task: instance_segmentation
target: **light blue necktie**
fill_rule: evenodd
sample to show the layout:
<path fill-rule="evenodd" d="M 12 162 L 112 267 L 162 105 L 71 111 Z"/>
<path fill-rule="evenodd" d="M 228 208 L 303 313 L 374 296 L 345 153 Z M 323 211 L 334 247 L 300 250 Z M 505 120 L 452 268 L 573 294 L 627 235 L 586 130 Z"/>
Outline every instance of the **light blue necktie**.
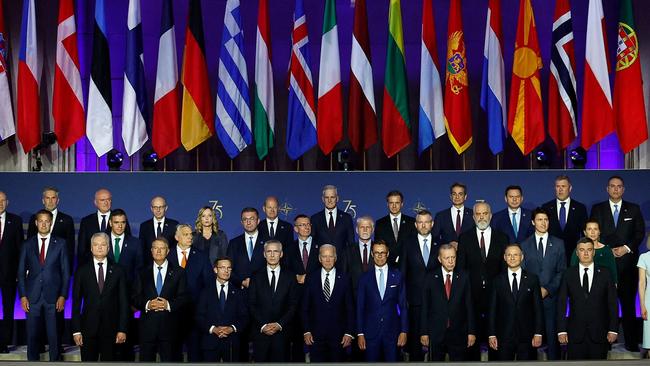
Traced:
<path fill-rule="evenodd" d="M 428 239 L 423 239 L 423 257 L 425 265 L 425 267 L 428 263 L 430 252 L 429 247 L 427 243 Z"/>
<path fill-rule="evenodd" d="M 248 250 L 248 257 L 250 261 L 252 259 L 252 255 L 254 250 L 253 237 L 251 236 L 249 237 Z"/>
<path fill-rule="evenodd" d="M 512 213 L 512 225 L 514 232 L 515 239 L 518 235 L 518 225 L 516 217 L 516 213 Z"/>
<path fill-rule="evenodd" d="M 385 292 L 385 281 L 384 276 L 383 269 L 379 269 L 380 274 L 379 279 L 379 290 L 381 299 L 383 300 Z"/>
<path fill-rule="evenodd" d="M 614 219 L 614 226 L 617 227 L 617 225 L 619 217 L 619 213 L 620 213 L 618 209 L 618 204 L 615 204 L 614 207 L 614 211 L 613 215 Z"/>
<path fill-rule="evenodd" d="M 163 279 L 161 271 L 163 267 L 162 266 L 158 266 L 158 272 L 156 282 L 156 290 L 159 297 L 160 295 L 162 290 L 163 284 Z"/>

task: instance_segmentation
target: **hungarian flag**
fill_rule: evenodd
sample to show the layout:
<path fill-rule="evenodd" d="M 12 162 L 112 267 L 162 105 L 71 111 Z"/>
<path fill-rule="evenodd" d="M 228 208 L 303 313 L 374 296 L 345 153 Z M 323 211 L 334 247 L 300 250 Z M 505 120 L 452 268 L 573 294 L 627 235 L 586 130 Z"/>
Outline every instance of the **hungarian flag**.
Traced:
<path fill-rule="evenodd" d="M 583 148 L 588 149 L 593 145 L 615 130 L 615 125 L 608 71 L 608 58 L 605 40 L 604 15 L 601 0 L 589 0 L 586 43 L 582 115 L 581 144 Z"/>
<path fill-rule="evenodd" d="M 15 134 L 15 127 L 12 109 L 12 104 L 9 87 L 7 64 L 7 34 L 5 30 L 4 23 L 3 1 L 0 0 L 0 142 Z"/>
<path fill-rule="evenodd" d="M 410 123 L 408 113 L 408 89 L 405 63 L 401 8 L 400 0 L 390 0 L 389 17 L 389 30 L 385 76 L 385 84 L 383 98 L 382 131 L 382 143 L 385 154 L 390 158 L 399 152 L 411 142 L 410 129 Z"/>
<path fill-rule="evenodd" d="M 37 39 L 35 5 L 35 0 L 25 0 L 23 4 L 22 22 L 21 29 L 21 45 L 19 57 L 17 111 L 17 135 L 23 147 L 24 152 L 27 153 L 39 144 L 41 140 L 41 133 L 39 95 L 39 84 L 41 73 L 41 65 L 38 59 Z"/>
<path fill-rule="evenodd" d="M 556 5 L 552 33 L 551 60 L 549 84 L 549 101 L 548 126 L 549 134 L 559 150 L 563 150 L 574 141 L 577 135 L 576 121 L 577 117 L 577 102 L 574 52 L 574 40 L 569 0 L 557 0 Z"/>
<path fill-rule="evenodd" d="M 318 100 L 317 115 L 317 133 L 319 146 L 324 154 L 328 155 L 342 138 L 343 131 L 342 86 L 340 74 L 340 58 L 335 4 L 335 0 L 326 0 L 323 22 L 323 31 L 321 41 L 321 48 L 319 72 Z"/>
<path fill-rule="evenodd" d="M 459 155 L 472 145 L 472 123 L 467 66 L 466 51 L 462 26 L 461 9 L 461 0 L 451 0 L 449 15 L 447 49 L 444 108 L 445 118 L 445 124 L 450 141 Z"/>
<path fill-rule="evenodd" d="M 273 82 L 273 72 L 271 60 L 271 41 L 270 24 L 268 12 L 268 0 L 260 0 L 259 3 L 256 45 L 255 60 L 254 119 L 254 137 L 257 154 L 260 160 L 264 159 L 268 154 L 270 149 L 273 148 L 275 139 L 275 116 Z"/>
<path fill-rule="evenodd" d="M 366 3 L 366 0 L 355 0 L 354 21 L 352 39 L 351 66 L 348 119 L 348 134 L 353 149 L 358 152 L 365 151 L 377 142 L 377 123 L 373 83 Z"/>
<path fill-rule="evenodd" d="M 209 79 L 205 57 L 204 38 L 201 5 L 201 0 L 190 0 L 182 70 L 182 82 L 183 86 L 181 128 L 181 141 L 185 149 L 189 152 L 214 134 L 214 111 L 209 83 Z"/>
<path fill-rule="evenodd" d="M 521 0 L 515 46 L 509 104 L 508 129 L 511 136 L 523 154 L 528 156 L 545 138 L 544 119 L 542 102 L 540 72 L 542 65 L 541 54 L 538 41 L 532 5 L 530 0 Z"/>
<path fill-rule="evenodd" d="M 626 154 L 648 139 L 648 132 L 644 101 L 642 76 L 637 34 L 635 29 L 632 4 L 631 0 L 621 0 L 620 16 L 618 26 L 618 39 L 616 73 L 614 92 L 614 108 L 617 124 L 617 133 L 622 150 Z"/>

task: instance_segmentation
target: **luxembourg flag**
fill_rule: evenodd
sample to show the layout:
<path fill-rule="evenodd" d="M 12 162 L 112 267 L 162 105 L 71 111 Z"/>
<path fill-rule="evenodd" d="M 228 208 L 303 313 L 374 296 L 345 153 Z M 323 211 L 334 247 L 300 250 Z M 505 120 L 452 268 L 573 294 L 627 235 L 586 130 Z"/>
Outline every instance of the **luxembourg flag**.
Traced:
<path fill-rule="evenodd" d="M 21 45 L 19 57 L 17 111 L 17 131 L 18 137 L 23 147 L 24 152 L 27 153 L 40 143 L 41 135 L 41 129 L 39 117 L 39 82 L 41 74 L 41 65 L 38 60 L 38 55 L 36 29 L 35 0 L 24 0 L 21 30 Z"/>
<path fill-rule="evenodd" d="M 501 153 L 504 149 L 506 113 L 506 108 L 504 63 L 502 53 L 501 11 L 500 0 L 490 0 L 489 2 L 486 25 L 484 49 L 483 72 L 480 104 L 482 108 L 487 114 L 489 147 L 494 155 Z"/>

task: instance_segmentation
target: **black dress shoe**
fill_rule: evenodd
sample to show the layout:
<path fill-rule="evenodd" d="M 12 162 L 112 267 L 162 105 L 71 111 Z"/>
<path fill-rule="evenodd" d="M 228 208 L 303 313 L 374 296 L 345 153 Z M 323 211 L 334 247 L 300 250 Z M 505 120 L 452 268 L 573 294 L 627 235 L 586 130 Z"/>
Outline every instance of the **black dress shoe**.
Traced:
<path fill-rule="evenodd" d="M 625 349 L 630 352 L 640 352 L 638 345 L 625 345 Z"/>
<path fill-rule="evenodd" d="M 0 347 L 0 353 L 4 354 L 9 353 L 9 349 L 5 346 L 1 346 L 3 347 Z"/>

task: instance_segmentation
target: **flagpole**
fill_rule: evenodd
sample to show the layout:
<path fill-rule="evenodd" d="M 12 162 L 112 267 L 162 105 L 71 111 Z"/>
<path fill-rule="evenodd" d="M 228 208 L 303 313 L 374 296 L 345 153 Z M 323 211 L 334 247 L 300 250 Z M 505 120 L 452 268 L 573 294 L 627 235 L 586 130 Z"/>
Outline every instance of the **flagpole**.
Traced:
<path fill-rule="evenodd" d="M 266 171 L 267 171 L 267 162 L 266 158 L 263 162 L 263 170 Z"/>
<path fill-rule="evenodd" d="M 500 170 L 500 162 L 501 154 L 497 154 L 496 157 L 496 169 L 499 170 Z"/>
<path fill-rule="evenodd" d="M 597 169 L 600 169 L 601 163 L 601 144 L 599 141 L 597 144 Z"/>
<path fill-rule="evenodd" d="M 329 156 L 330 160 L 329 158 L 330 162 L 330 171 L 333 171 L 333 153 L 330 153 Z"/>
<path fill-rule="evenodd" d="M 167 170 L 167 157 L 163 158 L 163 171 L 166 172 Z"/>
<path fill-rule="evenodd" d="M 433 170 L 433 156 L 432 151 L 433 147 L 431 146 L 429 150 L 430 166 L 429 165 L 430 170 Z"/>
<path fill-rule="evenodd" d="M 529 155 L 529 158 L 530 170 L 533 170 L 533 156 L 532 151 Z"/>
<path fill-rule="evenodd" d="M 300 159 L 297 160 L 296 171 L 300 171 Z"/>
<path fill-rule="evenodd" d="M 96 171 L 99 171 L 100 167 L 100 158 L 101 157 L 97 156 L 96 161 Z"/>
<path fill-rule="evenodd" d="M 400 164 L 399 153 L 397 153 L 396 156 L 396 163 L 397 165 L 396 164 L 397 171 L 400 171 Z"/>
<path fill-rule="evenodd" d="M 131 156 L 129 157 L 130 163 L 130 170 L 131 172 L 135 171 L 133 169 L 133 156 Z"/>
<path fill-rule="evenodd" d="M 466 166 L 466 160 L 465 153 L 463 153 L 462 156 L 462 164 L 464 172 L 466 169 L 467 171 Z"/>
<path fill-rule="evenodd" d="M 567 150 L 566 148 L 562 150 L 563 162 L 563 168 L 566 169 L 568 168 L 567 161 Z"/>
<path fill-rule="evenodd" d="M 366 161 L 366 153 L 365 149 L 362 156 L 363 160 L 363 170 L 365 171 L 367 170 Z"/>
<path fill-rule="evenodd" d="M 198 173 L 199 169 L 199 151 L 198 146 L 195 151 L 196 151 L 196 170 Z"/>

